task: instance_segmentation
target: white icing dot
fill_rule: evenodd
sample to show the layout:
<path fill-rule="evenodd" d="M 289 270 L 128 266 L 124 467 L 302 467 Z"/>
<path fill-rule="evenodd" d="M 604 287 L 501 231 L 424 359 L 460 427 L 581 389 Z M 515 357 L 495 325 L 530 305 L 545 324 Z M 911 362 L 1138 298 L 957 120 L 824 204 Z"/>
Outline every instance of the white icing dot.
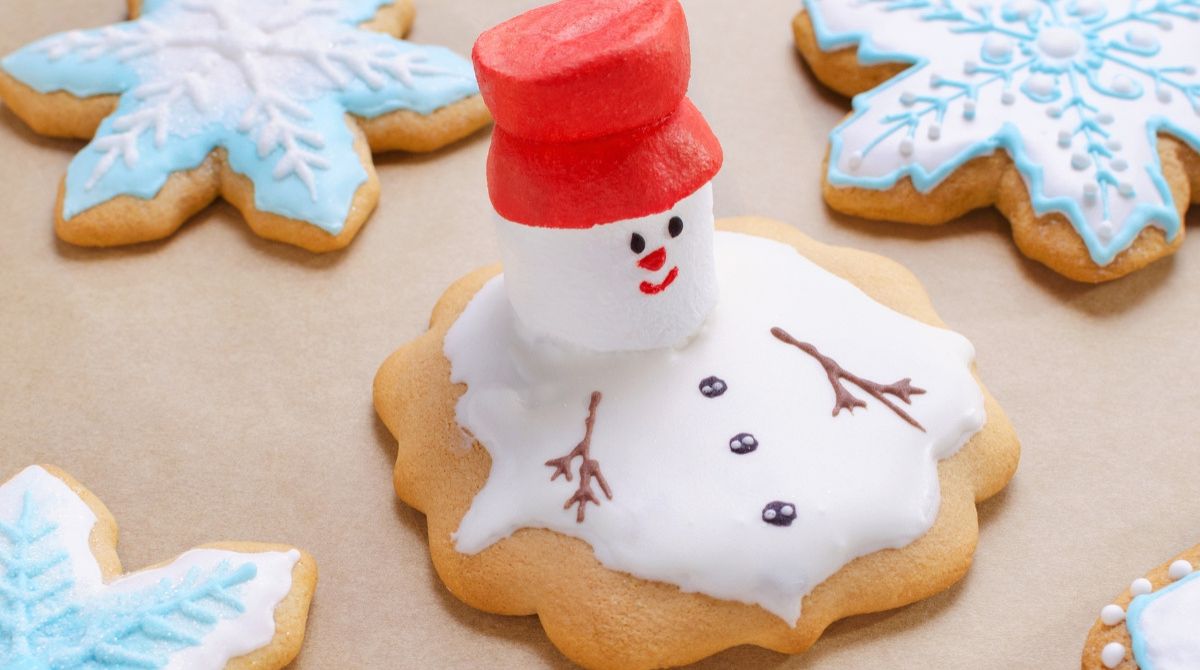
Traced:
<path fill-rule="evenodd" d="M 899 149 L 900 152 L 903 156 L 908 157 L 912 155 L 914 151 L 914 145 L 911 139 L 905 138 L 900 142 Z"/>
<path fill-rule="evenodd" d="M 850 155 L 848 161 L 848 165 L 851 170 L 856 170 L 860 168 L 863 162 L 864 157 L 862 153 L 857 151 Z"/>
<path fill-rule="evenodd" d="M 1046 108 L 1046 112 L 1049 117 L 1056 119 L 1060 118 L 1064 112 L 1060 108 L 1051 106 Z"/>
<path fill-rule="evenodd" d="M 978 64 L 973 61 L 965 61 L 963 69 L 965 74 L 972 75 L 978 72 L 979 67 Z"/>
<path fill-rule="evenodd" d="M 1002 104 L 1007 105 L 1011 105 L 1015 102 L 1016 98 L 1014 94 L 1010 91 L 1007 90 L 1002 93 L 1001 98 Z"/>
<path fill-rule="evenodd" d="M 1128 162 L 1122 159 L 1116 159 L 1111 162 L 1111 166 L 1115 171 L 1120 172 L 1124 172 L 1128 167 Z"/>
<path fill-rule="evenodd" d="M 1101 653 L 1101 660 L 1105 667 L 1110 669 L 1115 668 L 1122 663 L 1125 657 L 1126 649 L 1121 643 L 1111 642 L 1104 647 Z"/>
<path fill-rule="evenodd" d="M 706 385 L 701 388 L 701 393 L 706 395 L 709 394 L 713 392 L 713 387 L 711 386 Z"/>
<path fill-rule="evenodd" d="M 1151 49 L 1159 44 L 1155 36 L 1143 27 L 1133 27 L 1126 36 L 1129 44 L 1142 49 Z"/>
<path fill-rule="evenodd" d="M 1041 31 L 1037 39 L 1037 47 L 1044 54 L 1052 58 L 1061 60 L 1071 58 L 1080 52 L 1085 44 L 1081 35 L 1074 29 L 1063 27 L 1050 27 Z"/>
<path fill-rule="evenodd" d="M 1110 604 L 1101 609 L 1100 620 L 1107 626 L 1113 626 L 1124 620 L 1125 616 L 1125 611 L 1118 605 L 1114 604 Z"/>
<path fill-rule="evenodd" d="M 1135 192 L 1133 186 L 1129 182 L 1123 182 L 1118 185 L 1118 191 L 1120 195 L 1126 198 L 1130 198 L 1134 196 Z"/>
<path fill-rule="evenodd" d="M 1174 26 L 1173 22 L 1168 19 L 1161 19 L 1158 23 L 1159 27 L 1164 30 L 1168 31 L 1172 30 Z"/>
<path fill-rule="evenodd" d="M 1132 95 L 1136 90 L 1135 83 L 1128 75 L 1120 74 L 1113 78 L 1111 86 L 1112 90 L 1121 95 Z"/>
<path fill-rule="evenodd" d="M 1060 130 L 1058 136 L 1058 145 L 1063 148 L 1067 148 L 1071 146 L 1072 140 L 1072 135 L 1069 131 L 1065 130 Z"/>
<path fill-rule="evenodd" d="M 1098 194 L 1098 187 L 1093 183 L 1086 183 L 1083 188 L 1085 203 L 1091 205 L 1096 203 Z"/>
<path fill-rule="evenodd" d="M 1106 144 L 1107 148 L 1113 151 L 1120 151 L 1123 145 L 1120 141 L 1115 139 L 1110 139 Z"/>
<path fill-rule="evenodd" d="M 1008 12 L 1006 12 L 1006 18 L 1010 18 L 1010 20 L 1025 20 L 1034 15 L 1037 9 L 1036 3 L 1032 0 L 1014 0 L 1008 4 Z"/>
<path fill-rule="evenodd" d="M 768 509 L 763 512 L 763 518 L 767 520 L 772 520 L 778 515 L 774 509 Z"/>
<path fill-rule="evenodd" d="M 1173 580 L 1179 580 L 1191 573 L 1193 569 L 1193 567 L 1190 562 L 1181 559 L 1175 561 L 1169 566 L 1168 573 L 1169 577 Z"/>
<path fill-rule="evenodd" d="M 1172 101 L 1173 97 L 1169 89 L 1164 88 L 1160 88 L 1157 92 L 1157 97 L 1160 102 L 1164 103 L 1168 103 Z"/>
<path fill-rule="evenodd" d="M 1036 96 L 1044 98 L 1051 96 L 1057 91 L 1057 82 L 1055 78 L 1047 74 L 1041 73 L 1030 76 L 1026 83 L 1028 90 Z"/>
<path fill-rule="evenodd" d="M 928 127 L 928 135 L 929 139 L 935 141 L 941 138 L 941 127 L 935 124 Z"/>
<path fill-rule="evenodd" d="M 1151 582 L 1145 578 L 1138 578 L 1131 583 L 1130 592 L 1134 597 L 1151 593 L 1153 589 Z"/>
<path fill-rule="evenodd" d="M 1097 116 L 1097 120 L 1104 125 L 1109 125 L 1113 123 L 1115 119 L 1112 114 L 1108 113 L 1102 113 Z"/>
<path fill-rule="evenodd" d="M 930 78 L 930 85 L 935 88 L 941 86 L 944 80 L 939 74 L 933 73 Z"/>
<path fill-rule="evenodd" d="M 1091 160 L 1086 154 L 1078 153 L 1072 154 L 1071 163 L 1072 167 L 1077 170 L 1083 170 L 1091 165 Z"/>
<path fill-rule="evenodd" d="M 1103 12 L 1104 8 L 1101 0 L 1077 0 L 1075 6 L 1076 11 L 1079 16 L 1088 17 L 1093 17 Z"/>
<path fill-rule="evenodd" d="M 916 95 L 910 92 L 903 92 L 900 98 L 901 103 L 905 106 L 912 106 L 916 101 Z"/>
<path fill-rule="evenodd" d="M 1105 220 L 1098 225 L 1096 230 L 1097 234 L 1101 241 L 1106 243 L 1112 240 L 1115 233 L 1115 228 L 1111 220 Z"/>
<path fill-rule="evenodd" d="M 785 516 L 792 516 L 795 511 L 793 506 L 789 505 L 782 506 L 781 513 Z"/>
<path fill-rule="evenodd" d="M 993 61 L 1000 62 L 1007 61 L 1012 55 L 1014 51 L 1014 45 L 1009 39 L 998 34 L 993 33 L 986 38 L 983 45 L 983 52 L 986 57 Z"/>
<path fill-rule="evenodd" d="M 971 120 L 975 118 L 977 107 L 977 103 L 973 100 L 968 100 L 964 102 L 964 117 L 969 120 Z"/>

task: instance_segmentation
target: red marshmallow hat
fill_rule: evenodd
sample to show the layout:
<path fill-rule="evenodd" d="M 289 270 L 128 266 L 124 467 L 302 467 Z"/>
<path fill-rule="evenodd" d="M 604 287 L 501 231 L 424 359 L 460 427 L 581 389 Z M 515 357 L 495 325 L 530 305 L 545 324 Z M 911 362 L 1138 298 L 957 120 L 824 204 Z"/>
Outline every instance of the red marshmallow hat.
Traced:
<path fill-rule="evenodd" d="M 685 96 L 691 68 L 687 24 L 679 0 L 563 0 L 522 14 L 482 34 L 473 48 L 473 62 L 483 97 L 496 121 L 487 169 L 489 191 L 494 208 L 503 218 L 525 225 L 556 228 L 583 228 L 663 212 L 711 180 L 723 161 L 721 146 L 702 116 Z"/>

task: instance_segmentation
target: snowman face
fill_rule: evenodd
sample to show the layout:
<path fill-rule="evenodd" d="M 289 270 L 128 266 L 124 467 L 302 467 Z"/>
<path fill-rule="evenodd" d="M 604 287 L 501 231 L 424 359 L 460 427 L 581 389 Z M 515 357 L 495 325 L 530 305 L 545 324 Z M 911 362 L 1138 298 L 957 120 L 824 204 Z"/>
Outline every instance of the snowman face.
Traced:
<path fill-rule="evenodd" d="M 522 325 L 534 336 L 547 336 L 596 351 L 633 351 L 678 345 L 697 331 L 715 304 L 717 292 L 713 255 L 714 224 L 711 185 L 705 185 L 666 211 L 654 215 L 605 224 L 585 229 L 545 229 L 500 220 L 499 233 L 508 295 Z"/>

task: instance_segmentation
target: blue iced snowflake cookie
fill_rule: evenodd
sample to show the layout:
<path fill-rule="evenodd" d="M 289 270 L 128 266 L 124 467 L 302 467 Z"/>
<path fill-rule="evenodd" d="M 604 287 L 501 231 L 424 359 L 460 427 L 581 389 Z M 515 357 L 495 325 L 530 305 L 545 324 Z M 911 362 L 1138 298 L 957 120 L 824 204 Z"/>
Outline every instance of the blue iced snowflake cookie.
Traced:
<path fill-rule="evenodd" d="M 941 223 L 977 207 L 995 204 L 1012 223 L 1018 246 L 1029 256 L 1076 280 L 1096 282 L 1120 277 L 1174 251 L 1183 239 L 1183 217 L 1190 201 L 1200 199 L 1192 186 L 1200 174 L 1200 74 L 1195 45 L 1200 41 L 1200 0 L 806 0 L 796 23 L 797 44 L 823 82 L 854 97 L 854 112 L 832 132 L 824 192 L 832 207 L 852 214 L 917 223 Z"/>
<path fill-rule="evenodd" d="M 67 475 L 53 468 L 30 466 L 0 485 L 0 668 L 78 670 L 174 669 L 217 670 L 229 667 L 284 668 L 299 652 L 317 572 L 312 557 L 288 546 L 235 543 L 193 549 L 158 567 L 124 575 L 115 551 L 117 525 L 104 505 Z"/>
<path fill-rule="evenodd" d="M 380 191 L 370 152 L 390 150 L 430 151 L 468 135 L 488 122 L 469 61 L 443 48 L 412 44 L 379 31 L 404 34 L 412 20 L 411 0 L 128 0 L 132 20 L 96 29 L 71 31 L 39 40 L 0 60 L 0 98 L 39 133 L 92 140 L 70 163 L 56 210 L 57 230 L 64 241 L 91 246 L 109 246 L 163 238 L 173 233 L 184 221 L 220 195 L 238 207 L 257 234 L 321 252 L 346 246 L 377 204 Z"/>

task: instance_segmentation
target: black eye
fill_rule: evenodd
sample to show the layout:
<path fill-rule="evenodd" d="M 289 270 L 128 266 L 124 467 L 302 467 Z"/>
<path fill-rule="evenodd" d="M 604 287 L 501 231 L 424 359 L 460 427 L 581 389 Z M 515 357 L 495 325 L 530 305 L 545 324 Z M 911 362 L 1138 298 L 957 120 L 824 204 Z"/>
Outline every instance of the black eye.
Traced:
<path fill-rule="evenodd" d="M 645 250 L 646 244 L 645 240 L 640 234 L 634 233 L 631 238 L 630 245 L 631 250 L 636 254 L 640 254 Z"/>
<path fill-rule="evenodd" d="M 672 217 L 669 222 L 668 232 L 673 239 L 677 237 L 683 232 L 683 220 L 679 217 Z"/>

